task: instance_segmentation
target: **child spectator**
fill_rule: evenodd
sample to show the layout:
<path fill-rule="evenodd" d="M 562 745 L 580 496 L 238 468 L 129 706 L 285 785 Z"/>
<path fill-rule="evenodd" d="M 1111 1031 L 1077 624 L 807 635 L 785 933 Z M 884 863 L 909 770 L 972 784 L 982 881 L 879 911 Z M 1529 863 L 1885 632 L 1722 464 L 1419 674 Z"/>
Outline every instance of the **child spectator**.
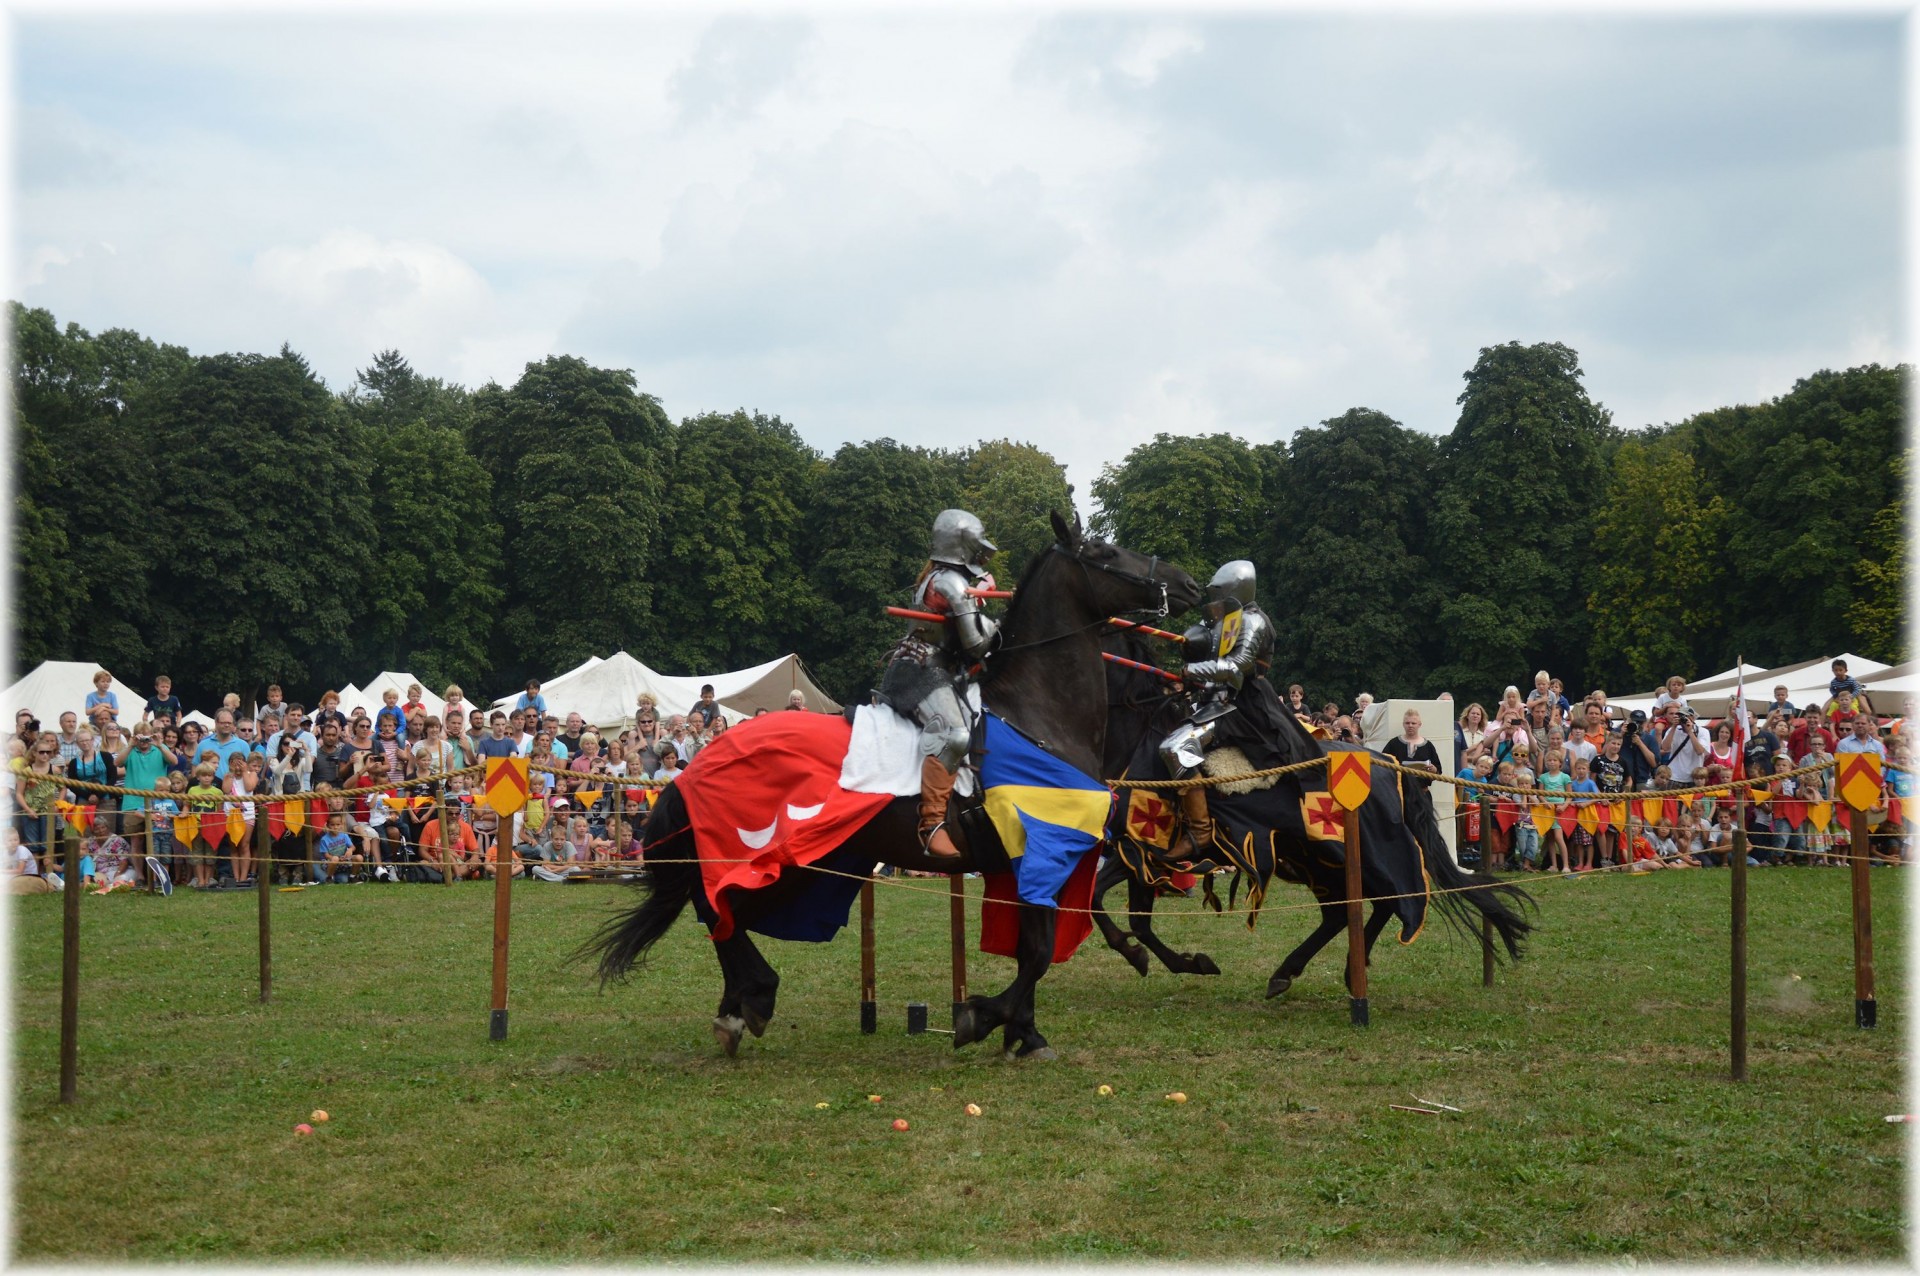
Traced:
<path fill-rule="evenodd" d="M 1589 767 L 1589 775 L 1604 800 L 1612 804 L 1629 791 L 1628 774 L 1622 751 L 1624 731 L 1614 731 L 1607 734 L 1600 754 Z M 1610 808 L 1608 823 L 1597 833 L 1596 840 L 1601 863 L 1625 866 L 1629 863 L 1629 849 L 1623 841 L 1624 829 L 1615 826 Z"/>
<path fill-rule="evenodd" d="M 212 887 L 214 850 L 204 834 L 206 819 L 224 810 L 226 794 L 219 784 L 216 766 L 204 762 L 195 767 L 193 783 L 186 791 L 187 812 L 196 820 L 189 856 L 194 888 L 203 890 Z"/>
<path fill-rule="evenodd" d="M 172 681 L 169 675 L 161 674 L 154 678 L 154 695 L 146 701 L 146 709 L 149 717 L 157 719 L 163 715 L 177 726 L 185 716 L 184 704 L 172 692 Z"/>
<path fill-rule="evenodd" d="M 107 716 L 111 719 L 117 719 L 119 712 L 117 696 L 111 689 L 111 675 L 104 670 L 98 670 L 92 677 L 93 691 L 86 696 L 83 707 L 83 712 L 88 719 L 93 720 L 95 708 L 103 707 L 108 711 Z"/>
<path fill-rule="evenodd" d="M 1558 811 L 1568 800 L 1566 796 L 1571 790 L 1572 778 L 1562 770 L 1564 758 L 1562 752 L 1556 749 L 1548 752 L 1545 759 L 1545 773 L 1539 777 L 1539 787 L 1550 794 L 1542 800 L 1556 812 L 1556 820 L 1548 826 L 1545 836 L 1547 855 L 1547 871 L 1558 871 L 1564 875 L 1570 874 L 1569 848 L 1557 816 Z"/>
<path fill-rule="evenodd" d="M 1576 874 L 1594 869 L 1596 837 L 1576 820 L 1572 841 L 1574 857 L 1573 870 Z M 1573 762 L 1571 791 L 1577 804 L 1583 808 L 1598 798 L 1599 791 L 1596 783 L 1591 777 L 1588 761 L 1577 759 Z"/>
<path fill-rule="evenodd" d="M 515 706 L 516 710 L 532 709 L 543 715 L 547 709 L 547 704 L 541 693 L 541 685 L 538 679 L 529 679 L 522 694 L 517 698 Z"/>
<path fill-rule="evenodd" d="M 399 706 L 400 696 L 398 692 L 390 688 L 383 693 L 383 706 L 375 716 L 375 727 L 376 737 L 383 740 L 386 738 L 386 724 L 391 724 L 393 738 L 396 742 L 404 736 L 406 723 L 404 711 Z M 388 763 L 393 764 L 391 756 Z"/>
<path fill-rule="evenodd" d="M 326 831 L 319 839 L 320 874 L 315 882 L 347 883 L 357 880 L 365 857 L 355 850 L 353 839 L 346 831 L 346 820 L 344 814 L 335 812 L 328 815 Z"/>
<path fill-rule="evenodd" d="M 1805 845 L 1799 830 L 1804 820 L 1804 807 L 1799 800 L 1803 796 L 1802 777 L 1788 776 L 1792 764 L 1785 755 L 1776 755 L 1772 760 L 1773 779 L 1768 783 L 1771 795 L 1768 811 L 1769 830 L 1773 837 L 1773 850 L 1787 857 L 1786 862 L 1796 862 Z"/>
<path fill-rule="evenodd" d="M 153 786 L 156 792 L 164 792 L 170 795 L 151 799 L 146 809 L 150 831 L 150 854 L 169 869 L 170 874 L 177 875 L 183 867 L 184 850 L 177 845 L 175 834 L 175 819 L 181 812 L 181 802 L 171 794 L 184 788 L 183 776 L 165 775 L 155 780 Z"/>

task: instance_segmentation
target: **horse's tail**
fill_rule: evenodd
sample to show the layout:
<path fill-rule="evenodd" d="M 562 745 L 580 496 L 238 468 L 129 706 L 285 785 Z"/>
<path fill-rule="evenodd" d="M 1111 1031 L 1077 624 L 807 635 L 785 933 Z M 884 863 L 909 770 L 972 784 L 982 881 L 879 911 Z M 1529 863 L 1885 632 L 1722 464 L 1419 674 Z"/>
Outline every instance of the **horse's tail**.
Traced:
<path fill-rule="evenodd" d="M 1517 886 L 1501 883 L 1489 874 L 1463 871 L 1450 855 L 1430 801 L 1407 802 L 1406 821 L 1419 843 L 1430 884 L 1435 888 L 1431 900 L 1454 929 L 1478 940 L 1475 912 L 1493 927 L 1511 958 L 1521 958 L 1524 942 L 1534 927 L 1524 914 L 1534 909 L 1533 897 Z"/>
<path fill-rule="evenodd" d="M 646 897 L 637 905 L 610 918 L 574 955 L 597 958 L 597 970 L 602 986 L 611 981 L 623 980 L 636 965 L 643 965 L 647 951 L 662 938 L 692 899 L 701 877 L 689 832 L 690 822 L 683 799 L 671 783 L 659 794 L 645 828 L 642 853 L 660 849 L 660 858 L 648 860 L 640 886 Z"/>

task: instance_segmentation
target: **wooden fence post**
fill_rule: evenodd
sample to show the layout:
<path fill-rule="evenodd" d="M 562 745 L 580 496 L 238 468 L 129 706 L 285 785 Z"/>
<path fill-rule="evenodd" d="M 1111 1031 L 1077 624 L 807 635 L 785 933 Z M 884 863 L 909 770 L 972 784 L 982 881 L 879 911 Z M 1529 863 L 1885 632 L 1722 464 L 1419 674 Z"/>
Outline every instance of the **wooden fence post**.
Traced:
<path fill-rule="evenodd" d="M 273 891 L 273 865 L 266 806 L 263 801 L 256 806 L 254 875 L 256 884 L 258 928 L 259 999 L 262 1004 L 269 1002 L 271 994 L 271 902 Z"/>
<path fill-rule="evenodd" d="M 502 817 L 502 827 L 505 837 L 496 837 L 494 874 L 495 881 L 491 1010 L 489 1024 L 489 1038 L 493 1041 L 505 1041 L 508 1029 L 508 960 L 510 923 L 510 887 L 512 876 L 512 818 L 510 814 Z"/>
<path fill-rule="evenodd" d="M 69 1104 L 75 1101 L 77 1087 L 77 1032 L 80 949 L 79 945 L 80 901 L 82 892 L 81 845 L 78 834 L 68 825 L 66 829 L 67 845 L 63 903 L 61 1011 L 59 1057 L 59 1103 Z M 52 861 L 54 830 L 66 821 L 55 811 L 44 818 L 55 823 L 47 825 L 48 857 Z"/>
<path fill-rule="evenodd" d="M 1850 810 L 1851 840 L 1850 877 L 1853 931 L 1856 1028 L 1871 1029 L 1877 1025 L 1877 1008 L 1873 962 L 1870 869 L 1868 845 L 1868 826 L 1865 809 Z"/>
<path fill-rule="evenodd" d="M 952 1003 L 956 1015 L 967 999 L 967 953 L 965 935 L 965 874 L 951 874 L 949 884 Z"/>
<path fill-rule="evenodd" d="M 874 908 L 874 884 L 870 876 L 862 885 L 860 897 L 861 951 L 860 1029 L 863 1034 L 874 1034 L 877 1030 L 877 995 L 875 965 Z"/>
<path fill-rule="evenodd" d="M 1490 794 L 1482 791 L 1478 799 L 1480 818 L 1480 872 L 1492 877 L 1492 858 L 1491 854 L 1494 804 Z M 1493 927 L 1489 916 L 1483 913 L 1481 931 L 1483 965 L 1482 976 L 1483 987 L 1494 987 L 1495 953 Z"/>
<path fill-rule="evenodd" d="M 1748 1081 L 1747 962 L 1747 870 L 1748 846 L 1745 825 L 1746 790 L 1737 790 L 1735 801 L 1735 822 L 1732 840 L 1731 931 L 1730 1046 L 1732 1079 L 1738 1082 Z"/>

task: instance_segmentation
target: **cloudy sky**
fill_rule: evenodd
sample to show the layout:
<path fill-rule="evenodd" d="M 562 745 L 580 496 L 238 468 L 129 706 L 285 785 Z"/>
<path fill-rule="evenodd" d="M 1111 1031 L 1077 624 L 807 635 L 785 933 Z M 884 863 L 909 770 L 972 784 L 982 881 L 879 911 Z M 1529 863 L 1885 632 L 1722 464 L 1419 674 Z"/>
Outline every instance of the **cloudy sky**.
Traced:
<path fill-rule="evenodd" d="M 1330 16 L 1283 12 L 817 11 L 773 8 L 756 14 L 292 16 L 270 12 L 15 16 L 13 296 L 94 330 L 123 325 L 197 351 L 298 349 L 338 388 L 380 348 L 398 347 L 421 371 L 467 384 L 514 379 L 526 362 L 557 351 L 628 369 L 677 416 L 742 406 L 780 414 L 820 448 L 879 435 L 935 445 L 1006 436 L 1040 443 L 1068 462 L 1083 501 L 1097 467 L 1159 431 L 1227 430 L 1263 442 L 1362 404 L 1434 433 L 1452 428 L 1461 375 L 1490 342 L 1560 340 L 1580 351 L 1589 390 L 1630 427 L 1778 394 L 1814 369 L 1902 357 L 1903 24 L 1899 16 Z"/>

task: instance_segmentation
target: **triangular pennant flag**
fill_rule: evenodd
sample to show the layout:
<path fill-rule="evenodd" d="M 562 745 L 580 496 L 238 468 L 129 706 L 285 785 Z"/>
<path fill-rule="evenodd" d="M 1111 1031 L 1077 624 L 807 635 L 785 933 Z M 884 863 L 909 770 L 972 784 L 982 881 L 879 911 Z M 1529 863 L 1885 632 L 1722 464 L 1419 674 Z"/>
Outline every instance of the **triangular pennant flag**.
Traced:
<path fill-rule="evenodd" d="M 285 823 L 288 830 L 293 833 L 300 833 L 307 827 L 308 804 L 302 800 L 284 803 L 285 811 Z"/>
<path fill-rule="evenodd" d="M 1807 803 L 1808 817 L 1815 831 L 1825 831 L 1830 827 L 1833 815 L 1834 803 L 1829 801 L 1814 801 Z"/>
<path fill-rule="evenodd" d="M 1530 809 L 1531 820 L 1539 833 L 1544 836 L 1555 822 L 1556 816 L 1554 808 L 1545 804 L 1533 804 Z"/>
<path fill-rule="evenodd" d="M 1628 802 L 1623 800 L 1608 803 L 1603 809 L 1602 820 L 1603 827 L 1610 823 L 1614 827 L 1624 831 L 1628 822 Z"/>
<path fill-rule="evenodd" d="M 591 807 L 602 797 L 603 789 L 581 789 L 576 792 L 575 796 L 578 804 L 584 807 Z"/>
<path fill-rule="evenodd" d="M 1680 804 L 1678 798 L 1668 798 L 1662 804 L 1662 814 L 1669 824 L 1678 822 L 1680 811 Z"/>
<path fill-rule="evenodd" d="M 1563 833 L 1570 836 L 1573 832 L 1577 821 L 1577 815 L 1572 805 L 1563 805 L 1556 810 L 1556 817 Z"/>
<path fill-rule="evenodd" d="M 197 818 L 190 814 L 178 814 L 173 817 L 172 823 L 175 840 L 184 845 L 190 844 L 194 838 L 198 823 Z"/>
<path fill-rule="evenodd" d="M 1495 823 L 1503 831 L 1511 831 L 1521 818 L 1522 811 L 1518 803 L 1509 798 L 1503 797 L 1496 803 L 1495 814 Z"/>
<path fill-rule="evenodd" d="M 1579 826 L 1591 836 L 1601 828 L 1605 807 L 1590 803 L 1584 803 L 1579 806 L 1576 816 Z"/>
<path fill-rule="evenodd" d="M 240 807 L 236 804 L 227 812 L 226 827 L 228 836 L 236 847 L 240 845 L 245 835 L 246 827 Z"/>
<path fill-rule="evenodd" d="M 276 802 L 266 804 L 266 814 L 269 837 L 276 840 L 285 835 L 286 829 L 285 809 L 288 804 Z"/>
<path fill-rule="evenodd" d="M 225 841 L 227 834 L 227 824 L 224 813 L 217 811 L 208 811 L 201 814 L 199 821 L 199 834 L 210 848 L 218 849 Z"/>
<path fill-rule="evenodd" d="M 1657 823 L 1661 818 L 1663 803 L 1662 799 L 1656 798 L 1640 798 L 1636 804 L 1636 813 L 1643 825 Z"/>

